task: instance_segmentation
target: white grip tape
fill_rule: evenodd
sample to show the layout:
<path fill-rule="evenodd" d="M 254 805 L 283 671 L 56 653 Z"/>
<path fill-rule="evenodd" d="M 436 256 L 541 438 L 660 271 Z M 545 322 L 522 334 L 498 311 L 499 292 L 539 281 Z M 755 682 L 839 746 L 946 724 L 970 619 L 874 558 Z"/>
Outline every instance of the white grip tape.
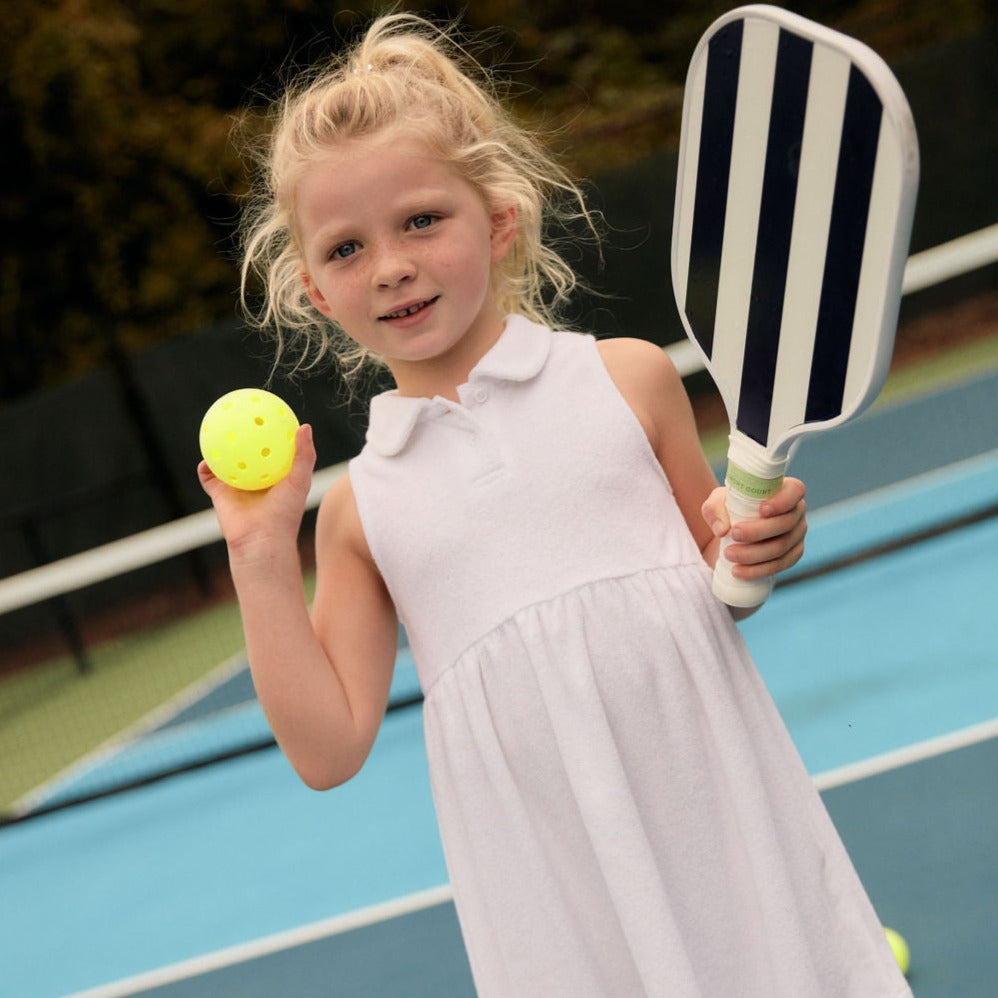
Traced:
<path fill-rule="evenodd" d="M 725 555 L 727 547 L 733 542 L 729 531 L 722 539 L 713 577 L 712 587 L 714 594 L 729 606 L 744 608 L 757 607 L 767 600 L 773 589 L 773 577 L 752 581 L 737 579 L 732 574 L 733 564 Z M 746 496 L 738 492 L 729 483 L 726 503 L 731 524 L 745 520 L 758 518 L 760 506 L 763 500 Z"/>
<path fill-rule="evenodd" d="M 732 434 L 725 483 L 727 489 L 726 504 L 731 524 L 746 520 L 758 518 L 761 502 L 777 493 L 782 485 L 786 460 L 763 460 L 746 447 L 746 443 Z M 763 604 L 772 592 L 773 581 L 771 577 L 752 581 L 737 579 L 732 574 L 733 563 L 724 555 L 732 541 L 730 532 L 722 538 L 714 573 L 712 586 L 714 594 L 729 606 L 741 608 L 753 608 Z"/>

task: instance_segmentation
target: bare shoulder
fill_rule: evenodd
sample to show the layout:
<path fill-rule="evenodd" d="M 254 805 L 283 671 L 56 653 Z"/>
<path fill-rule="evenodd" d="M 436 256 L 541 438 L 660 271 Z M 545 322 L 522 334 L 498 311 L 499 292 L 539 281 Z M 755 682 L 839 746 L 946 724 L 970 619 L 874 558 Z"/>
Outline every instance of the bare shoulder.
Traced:
<path fill-rule="evenodd" d="M 597 342 L 597 348 L 611 378 L 628 401 L 652 398 L 658 401 L 676 391 L 683 392 L 681 379 L 672 361 L 664 349 L 650 342 L 634 338 L 614 338 Z"/>
<path fill-rule="evenodd" d="M 632 369 L 636 372 L 649 365 L 662 372 L 674 367 L 666 352 L 655 344 L 643 339 L 627 337 L 615 337 L 597 341 L 597 348 L 608 369 L 619 368 L 626 371 Z"/>
<path fill-rule="evenodd" d="M 686 405 L 686 397 L 680 376 L 668 355 L 662 348 L 648 341 L 634 338 L 615 338 L 598 341 L 598 351 L 611 379 L 642 425 L 655 446 L 658 432 L 673 405 Z"/>

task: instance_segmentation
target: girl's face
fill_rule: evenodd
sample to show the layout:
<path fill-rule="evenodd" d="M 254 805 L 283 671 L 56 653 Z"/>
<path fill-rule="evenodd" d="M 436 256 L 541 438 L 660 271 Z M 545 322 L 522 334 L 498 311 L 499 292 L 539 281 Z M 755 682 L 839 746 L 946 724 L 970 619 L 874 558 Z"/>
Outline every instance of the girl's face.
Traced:
<path fill-rule="evenodd" d="M 296 218 L 304 260 L 304 281 L 310 300 L 321 313 L 336 321 L 354 341 L 384 358 L 403 394 L 437 394 L 454 387 L 494 343 L 503 329 L 490 288 L 491 266 L 505 255 L 515 238 L 515 208 L 491 214 L 480 195 L 451 165 L 431 156 L 416 138 L 397 132 L 350 141 L 307 168 L 298 186 Z"/>

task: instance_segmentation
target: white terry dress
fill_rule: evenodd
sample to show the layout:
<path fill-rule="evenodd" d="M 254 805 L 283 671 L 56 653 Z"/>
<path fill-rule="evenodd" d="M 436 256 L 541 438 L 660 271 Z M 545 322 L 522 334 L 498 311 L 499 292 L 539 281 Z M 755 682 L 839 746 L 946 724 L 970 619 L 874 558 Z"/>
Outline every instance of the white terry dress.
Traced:
<path fill-rule="evenodd" d="M 460 403 L 387 394 L 374 398 L 367 444 L 349 469 L 365 534 L 409 636 L 425 697 L 424 728 L 435 803 L 456 904 L 478 992 L 484 998 L 860 998 L 909 995 L 872 908 L 726 608 L 710 594 L 710 576 L 640 425 L 613 385 L 590 337 L 552 331 L 511 316 L 500 339 L 459 389 Z"/>

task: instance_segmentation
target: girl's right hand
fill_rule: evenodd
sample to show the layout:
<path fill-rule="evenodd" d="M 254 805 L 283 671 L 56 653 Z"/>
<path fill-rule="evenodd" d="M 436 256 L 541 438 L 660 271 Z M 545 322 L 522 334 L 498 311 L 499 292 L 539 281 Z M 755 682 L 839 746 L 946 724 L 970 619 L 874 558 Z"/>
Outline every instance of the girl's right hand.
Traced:
<path fill-rule="evenodd" d="M 282 480 L 267 490 L 249 491 L 235 489 L 216 477 L 203 460 L 198 466 L 198 476 L 204 490 L 211 499 L 230 553 L 230 560 L 265 557 L 273 544 L 295 543 L 301 524 L 316 459 L 311 427 L 304 423 L 297 432 L 295 454 L 290 473 Z"/>

